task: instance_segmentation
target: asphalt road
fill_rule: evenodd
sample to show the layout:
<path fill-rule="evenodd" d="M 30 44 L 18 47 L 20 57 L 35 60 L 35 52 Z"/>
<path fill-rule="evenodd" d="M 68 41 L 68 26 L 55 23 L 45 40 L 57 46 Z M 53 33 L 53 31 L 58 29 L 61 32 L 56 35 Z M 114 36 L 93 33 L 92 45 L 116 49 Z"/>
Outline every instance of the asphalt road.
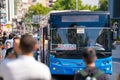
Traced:
<path fill-rule="evenodd" d="M 110 80 L 117 80 L 118 73 L 119 75 L 120 73 L 120 45 L 117 45 L 115 50 L 112 51 L 113 63 L 113 74 L 109 76 L 110 78 Z"/>

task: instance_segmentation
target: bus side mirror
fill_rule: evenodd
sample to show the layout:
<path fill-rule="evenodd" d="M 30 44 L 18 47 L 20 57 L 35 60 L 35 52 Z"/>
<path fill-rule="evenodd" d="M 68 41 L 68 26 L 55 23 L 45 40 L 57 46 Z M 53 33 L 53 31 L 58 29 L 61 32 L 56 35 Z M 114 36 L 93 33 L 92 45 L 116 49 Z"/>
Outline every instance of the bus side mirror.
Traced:
<path fill-rule="evenodd" d="M 116 42 L 115 40 L 112 44 L 112 49 L 116 49 Z"/>
<path fill-rule="evenodd" d="M 47 36 L 47 40 L 50 40 L 50 36 Z"/>
<path fill-rule="evenodd" d="M 117 31 L 113 29 L 112 30 L 112 43 L 113 41 L 112 45 L 112 49 L 116 49 L 116 45 L 117 35 Z"/>
<path fill-rule="evenodd" d="M 117 31 L 113 31 L 113 40 L 117 40 Z"/>

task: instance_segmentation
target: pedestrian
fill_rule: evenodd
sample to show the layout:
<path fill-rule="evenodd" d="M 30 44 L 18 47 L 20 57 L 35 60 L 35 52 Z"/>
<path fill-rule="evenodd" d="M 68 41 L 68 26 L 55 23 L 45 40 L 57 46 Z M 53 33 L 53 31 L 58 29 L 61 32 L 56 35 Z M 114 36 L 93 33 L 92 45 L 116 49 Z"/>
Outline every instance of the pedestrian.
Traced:
<path fill-rule="evenodd" d="M 38 62 L 38 58 L 39 52 L 38 54 L 39 49 L 36 47 L 35 46 L 33 57 L 34 55 L 34 57 Z"/>
<path fill-rule="evenodd" d="M 2 51 L 0 47 L 0 64 L 2 61 Z"/>
<path fill-rule="evenodd" d="M 6 40 L 4 46 L 6 46 L 6 42 L 8 42 L 8 40 L 11 44 L 10 48 L 11 47 L 13 47 L 13 40 L 16 35 L 12 33 L 10 34 L 9 35 L 9 39 Z"/>
<path fill-rule="evenodd" d="M 84 69 L 85 70 L 77 71 L 75 75 L 74 80 L 109 80 L 107 75 L 105 74 L 103 74 L 105 73 L 95 67 L 95 62 L 97 58 L 95 50 L 91 48 L 86 48 L 82 51 L 81 55 L 82 53 L 82 57 L 86 64 L 86 68 Z"/>
<path fill-rule="evenodd" d="M 35 39 L 30 35 L 26 34 L 28 35 L 22 35 L 20 41 L 20 43 L 21 55 L 15 60 L 3 65 L 0 65 L 0 76 L 5 80 L 51 80 L 51 78 L 50 71 L 48 67 L 42 63 L 35 60 L 33 56 L 33 53 L 36 43 Z"/>
<path fill-rule="evenodd" d="M 15 37 L 13 40 L 13 44 L 14 50 L 16 54 L 20 55 L 21 51 L 19 45 L 20 47 L 20 37 Z"/>
<path fill-rule="evenodd" d="M 7 49 L 9 49 L 11 46 L 11 42 L 7 41 L 9 42 L 6 42 L 6 45 L 2 51 L 2 61 L 5 57 Z"/>
<path fill-rule="evenodd" d="M 4 44 L 7 38 L 7 35 L 5 31 L 3 34 L 2 41 L 3 45 Z"/>
<path fill-rule="evenodd" d="M 0 63 L 3 64 L 4 64 L 15 59 L 16 59 L 17 56 L 14 51 L 13 48 L 9 48 L 9 50 L 8 48 L 6 52 L 5 59 Z"/>

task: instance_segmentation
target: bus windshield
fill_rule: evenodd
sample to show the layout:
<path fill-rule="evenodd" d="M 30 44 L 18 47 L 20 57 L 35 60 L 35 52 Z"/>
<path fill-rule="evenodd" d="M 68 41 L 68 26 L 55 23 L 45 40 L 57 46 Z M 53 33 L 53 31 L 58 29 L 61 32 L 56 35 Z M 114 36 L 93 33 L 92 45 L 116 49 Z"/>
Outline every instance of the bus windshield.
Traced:
<path fill-rule="evenodd" d="M 110 33 L 110 29 L 109 28 L 101 27 L 97 28 L 99 27 L 83 27 L 75 26 L 77 27 L 68 28 L 70 27 L 66 28 L 67 27 L 63 28 L 51 28 L 51 50 L 56 50 L 54 51 L 61 50 L 81 50 L 83 48 L 87 47 L 91 47 L 95 49 L 95 50 L 106 51 L 111 51 L 111 46 L 110 48 L 111 44 L 110 39 L 112 37 L 108 36 L 112 33 Z"/>

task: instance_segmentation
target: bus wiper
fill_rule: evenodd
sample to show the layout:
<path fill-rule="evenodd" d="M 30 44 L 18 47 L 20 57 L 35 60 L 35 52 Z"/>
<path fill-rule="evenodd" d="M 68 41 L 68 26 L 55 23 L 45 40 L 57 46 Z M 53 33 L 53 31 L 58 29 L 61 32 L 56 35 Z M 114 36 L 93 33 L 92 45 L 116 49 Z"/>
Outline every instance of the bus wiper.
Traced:
<path fill-rule="evenodd" d="M 105 51 L 105 48 L 101 45 L 97 43 L 95 45 L 91 46 L 90 47 L 96 50 L 103 51 Z"/>
<path fill-rule="evenodd" d="M 103 52 L 99 51 L 101 52 L 97 51 L 96 53 L 98 54 L 96 54 L 98 58 L 100 57 L 104 58 L 110 56 L 112 54 L 109 52 Z"/>
<path fill-rule="evenodd" d="M 80 54 L 81 51 L 74 50 L 72 51 L 57 51 L 54 53 L 52 54 L 56 55 L 60 55 L 69 54 Z"/>

